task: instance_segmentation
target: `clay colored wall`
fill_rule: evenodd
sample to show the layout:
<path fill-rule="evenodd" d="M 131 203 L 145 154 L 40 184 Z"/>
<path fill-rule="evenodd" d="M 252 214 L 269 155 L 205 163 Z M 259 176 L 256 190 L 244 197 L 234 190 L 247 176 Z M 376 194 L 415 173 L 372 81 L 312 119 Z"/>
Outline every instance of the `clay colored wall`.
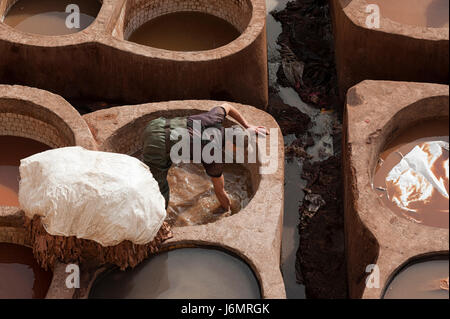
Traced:
<path fill-rule="evenodd" d="M 369 29 L 366 25 L 366 19 L 369 14 L 364 11 L 370 1 L 364 0 L 330 0 L 335 42 L 336 58 L 340 95 L 343 101 L 348 88 L 364 80 L 386 80 L 443 83 L 449 83 L 449 28 L 429 28 L 403 25 L 381 16 L 380 29 Z"/>
<path fill-rule="evenodd" d="M 278 131 L 277 152 L 266 152 L 270 159 L 276 161 L 277 165 L 274 174 L 259 175 L 257 169 L 260 163 L 252 164 L 253 180 L 255 193 L 248 205 L 237 214 L 210 224 L 173 228 L 174 237 L 163 244 L 163 249 L 168 250 L 183 247 L 197 247 L 210 246 L 225 250 L 238 256 L 250 266 L 259 282 L 263 298 L 285 298 L 285 288 L 280 268 L 281 235 L 283 222 L 284 184 L 284 146 L 282 134 L 276 121 L 268 114 L 252 106 L 232 103 L 242 114 L 253 122 Z M 140 133 L 149 119 L 156 117 L 158 114 L 185 115 L 209 110 L 221 102 L 206 100 L 196 100 L 165 102 L 116 107 L 88 114 L 82 117 L 70 104 L 60 97 L 45 91 L 28 87 L 0 85 L 0 115 L 7 106 L 15 119 L 17 114 L 26 114 L 30 119 L 25 125 L 21 125 L 18 130 L 35 138 L 45 138 L 40 132 L 49 126 L 56 128 L 53 132 L 64 144 L 55 146 L 79 145 L 88 149 L 118 152 L 132 152 L 140 145 Z M 0 241 L 25 245 L 30 245 L 30 236 L 23 227 L 24 215 L 20 208 L 0 207 Z M 103 269 L 83 272 L 82 285 L 80 290 L 67 289 L 65 285 L 65 265 L 57 263 L 53 266 L 54 276 L 47 298 L 87 298 L 91 286 L 96 277 Z M 29 123 L 38 125 L 29 129 Z M 10 129 L 16 126 L 7 124 Z"/>
<path fill-rule="evenodd" d="M 197 52 L 176 52 L 156 49 L 125 41 L 123 31 L 129 32 L 149 18 L 154 1 L 118 0 L 104 0 L 101 10 L 95 22 L 84 30 L 71 35 L 51 37 L 24 33 L 11 28 L 0 21 L 0 83 L 26 85 L 48 90 L 70 99 L 79 98 L 103 101 L 116 101 L 130 104 L 143 102 L 194 99 L 213 99 L 234 101 L 266 108 L 268 101 L 268 82 L 266 37 L 265 24 L 266 16 L 264 0 L 229 0 L 210 2 L 211 6 L 205 10 L 226 18 L 243 32 L 239 38 L 225 46 L 214 50 Z M 185 8 L 200 9 L 205 1 L 194 0 L 176 1 L 176 3 L 199 5 Z M 0 4 L 0 17 L 4 16 L 6 7 L 4 0 Z"/>
<path fill-rule="evenodd" d="M 377 81 L 364 81 L 350 89 L 347 95 L 344 129 L 344 150 L 345 222 L 346 247 L 349 293 L 351 298 L 381 298 L 386 284 L 399 267 L 417 256 L 427 255 L 445 251 L 448 255 L 449 239 L 449 230 L 419 224 L 397 216 L 382 204 L 372 186 L 373 174 L 380 154 L 390 140 L 402 131 L 421 121 L 438 118 L 444 119 L 449 117 L 449 86 L 434 84 Z M 365 268 L 371 264 L 376 264 L 380 271 L 380 286 L 376 288 L 367 288 L 365 282 L 368 275 Z"/>

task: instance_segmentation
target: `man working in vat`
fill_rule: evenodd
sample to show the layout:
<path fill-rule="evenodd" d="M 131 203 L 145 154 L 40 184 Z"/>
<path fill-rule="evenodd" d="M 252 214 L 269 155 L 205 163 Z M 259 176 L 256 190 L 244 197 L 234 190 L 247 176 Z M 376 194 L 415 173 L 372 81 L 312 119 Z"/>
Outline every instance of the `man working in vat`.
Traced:
<path fill-rule="evenodd" d="M 223 122 L 228 115 L 239 123 L 240 125 L 251 133 L 258 134 L 264 136 L 268 134 L 267 130 L 261 126 L 250 125 L 238 111 L 235 107 L 227 103 L 225 103 L 213 108 L 208 112 L 186 117 L 180 117 L 169 119 L 162 117 L 152 120 L 145 129 L 143 136 L 143 157 L 144 163 L 148 165 L 154 177 L 158 183 L 160 190 L 166 201 L 166 207 L 167 209 L 170 197 L 170 191 L 167 178 L 168 172 L 172 165 L 171 152 L 172 147 L 178 142 L 177 137 L 184 133 L 189 135 L 190 149 L 190 161 L 194 158 L 201 158 L 201 162 L 206 170 L 207 175 L 211 177 L 215 193 L 222 207 L 228 212 L 231 207 L 231 202 L 229 197 L 224 188 L 225 184 L 223 173 L 223 160 L 217 161 L 204 161 L 203 150 L 209 143 L 220 141 L 221 145 L 225 146 L 225 136 Z M 203 131 L 214 129 L 214 135 L 219 139 L 208 139 L 203 136 Z M 238 134 L 247 135 L 246 130 L 234 130 L 234 134 Z M 193 147 L 196 138 L 199 143 L 200 149 Z M 195 151 L 201 154 L 194 154 Z"/>

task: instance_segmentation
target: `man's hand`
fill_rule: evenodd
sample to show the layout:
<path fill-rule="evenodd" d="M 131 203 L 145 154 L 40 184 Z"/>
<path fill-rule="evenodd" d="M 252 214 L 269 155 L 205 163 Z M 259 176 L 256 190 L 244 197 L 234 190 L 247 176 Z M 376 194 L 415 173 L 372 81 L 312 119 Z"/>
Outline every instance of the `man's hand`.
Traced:
<path fill-rule="evenodd" d="M 231 207 L 231 202 L 229 197 L 224 188 L 225 184 L 223 174 L 222 176 L 217 178 L 213 176 L 212 181 L 214 186 L 214 190 L 217 197 L 222 207 L 227 211 L 229 211 Z"/>
<path fill-rule="evenodd" d="M 269 135 L 269 132 L 265 127 L 261 126 L 250 125 L 246 120 L 235 107 L 228 103 L 224 103 L 220 105 L 225 109 L 227 117 L 229 115 L 234 119 L 243 127 L 251 132 L 255 132 L 255 134 L 265 136 Z"/>
<path fill-rule="evenodd" d="M 269 131 L 264 127 L 262 126 L 248 125 L 247 131 L 248 129 L 251 132 L 255 132 L 255 134 L 263 136 L 265 136 L 269 135 Z"/>

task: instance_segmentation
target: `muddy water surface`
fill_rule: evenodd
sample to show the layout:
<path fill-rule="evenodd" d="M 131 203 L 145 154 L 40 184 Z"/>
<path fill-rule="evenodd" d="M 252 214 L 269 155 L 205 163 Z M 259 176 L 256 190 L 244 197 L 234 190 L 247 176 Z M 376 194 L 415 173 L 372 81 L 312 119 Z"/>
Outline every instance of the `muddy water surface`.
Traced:
<path fill-rule="evenodd" d="M 124 272 L 117 270 L 105 275 L 96 282 L 90 294 L 90 298 L 139 299 L 253 299 L 261 298 L 258 283 L 250 268 L 242 261 L 223 252 L 209 249 L 191 248 L 187 249 L 179 249 L 157 255 L 144 262 L 132 270 Z"/>
<path fill-rule="evenodd" d="M 394 21 L 402 23 L 402 24 L 435 28 L 448 27 L 449 25 L 449 0 L 365 0 L 369 3 L 379 5 L 381 15 Z"/>
<path fill-rule="evenodd" d="M 52 273 L 45 271 L 39 267 L 33 256 L 32 249 L 22 246 L 4 243 L 0 243 L 0 299 L 16 299 L 45 298 L 52 279 Z"/>
<path fill-rule="evenodd" d="M 8 136 L 0 136 L 0 206 L 19 206 L 18 198 L 19 182 L 20 175 L 19 172 L 20 160 L 30 156 L 50 149 L 50 147 L 39 142 L 27 138 Z"/>
<path fill-rule="evenodd" d="M 384 297 L 386 299 L 449 299 L 449 294 L 448 290 L 443 289 L 443 280 L 448 279 L 449 275 L 449 261 L 448 260 L 434 260 L 418 262 L 407 267 L 394 277 L 393 281 L 389 284 Z"/>
<path fill-rule="evenodd" d="M 221 207 L 219 202 L 214 192 L 213 185 L 210 177 L 208 177 L 202 165 L 192 164 L 183 164 L 179 165 L 174 165 L 169 172 L 168 179 L 171 192 L 170 200 L 168 210 L 169 220 L 177 226 L 184 226 L 204 224 L 213 222 L 225 216 L 237 213 L 248 204 L 253 193 L 251 182 L 251 177 L 249 171 L 241 165 L 237 164 L 226 164 L 224 169 L 225 189 L 229 195 L 232 203 L 231 212 L 226 213 Z"/>
<path fill-rule="evenodd" d="M 154 18 L 143 25 L 139 28 L 129 37 L 129 41 L 157 48 L 175 51 L 199 51 L 215 49 L 225 45 L 231 42 L 240 36 L 240 32 L 230 23 L 222 19 L 209 14 L 197 12 L 177 12 Z"/>
<path fill-rule="evenodd" d="M 281 268 L 285 285 L 287 299 L 305 299 L 305 286 L 297 283 L 296 258 L 300 238 L 298 230 L 299 216 L 299 206 L 305 195 L 303 190 L 307 183 L 301 177 L 302 166 L 302 161 L 297 158 L 294 158 L 285 160 L 284 205 L 283 232 L 282 237 Z M 288 146 L 296 136 L 294 136 L 286 136 L 284 139 Z"/>
<path fill-rule="evenodd" d="M 101 3 L 96 0 L 19 0 L 9 11 L 6 16 L 4 22 L 12 27 L 25 32 L 44 35 L 62 35 L 76 33 L 88 27 L 95 19 L 101 7 Z M 74 4 L 78 6 L 80 11 L 80 23 L 79 28 L 68 28 L 66 24 L 66 20 L 72 12 L 66 13 L 66 9 L 69 4 Z"/>
<path fill-rule="evenodd" d="M 167 221 L 173 225 L 178 227 L 207 224 L 237 213 L 248 205 L 254 193 L 250 172 L 242 164 L 225 164 L 223 173 L 225 181 L 225 188 L 231 200 L 231 211 L 227 212 L 222 208 L 215 194 L 211 179 L 206 173 L 201 164 L 185 163 L 173 164 L 168 174 L 168 179 L 170 190 L 170 198 L 169 205 L 167 210 L 168 214 Z M 142 161 L 142 152 L 139 151 L 132 155 Z"/>
<path fill-rule="evenodd" d="M 449 151 L 442 148 L 441 155 L 436 158 L 430 154 L 430 144 L 439 141 L 448 143 L 448 137 L 449 131 L 447 119 L 443 120 L 427 121 L 410 128 L 402 133 L 388 144 L 385 151 L 381 154 L 374 178 L 374 189 L 379 195 L 383 203 L 398 215 L 419 223 L 432 226 L 445 228 L 449 228 L 449 201 L 448 197 L 449 189 L 448 169 Z M 388 180 L 388 176 L 399 164 L 405 156 L 412 165 L 419 165 L 417 161 L 408 159 L 410 153 L 419 147 L 427 156 L 430 176 L 426 176 L 416 170 L 410 170 L 395 180 Z M 437 186 L 432 185 L 433 175 L 436 179 Z M 407 182 L 411 185 L 407 187 L 401 185 Z"/>

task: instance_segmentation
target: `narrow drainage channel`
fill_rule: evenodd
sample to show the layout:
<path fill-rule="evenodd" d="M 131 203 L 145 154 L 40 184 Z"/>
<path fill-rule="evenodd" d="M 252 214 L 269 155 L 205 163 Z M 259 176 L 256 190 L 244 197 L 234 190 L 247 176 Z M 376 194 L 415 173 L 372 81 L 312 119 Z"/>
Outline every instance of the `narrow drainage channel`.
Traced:
<path fill-rule="evenodd" d="M 301 177 L 302 164 L 300 160 L 294 157 L 285 161 L 285 183 L 284 212 L 282 247 L 282 272 L 285 284 L 287 299 L 300 299 L 305 298 L 305 286 L 297 283 L 296 266 L 296 254 L 300 239 L 298 228 L 299 218 L 298 209 L 304 197 L 303 189 L 307 184 Z M 285 136 L 285 143 L 288 144 L 293 141 L 293 136 Z"/>
<path fill-rule="evenodd" d="M 305 184 L 301 177 L 301 163 L 299 159 L 295 158 L 285 161 L 285 181 L 284 214 L 282 244 L 281 261 L 281 268 L 285 285 L 287 299 L 305 299 L 305 287 L 297 283 L 296 266 L 296 254 L 300 238 L 297 227 L 298 223 L 298 208 L 304 198 L 304 194 L 301 190 Z M 277 80 L 277 71 L 281 62 L 280 48 L 277 42 L 278 38 L 282 31 L 281 23 L 277 22 L 270 13 L 274 10 L 283 10 L 289 0 L 266 0 L 267 12 L 267 31 L 268 53 L 269 83 L 270 87 L 278 87 Z M 284 139 L 287 146 L 295 137 L 286 136 Z"/>
<path fill-rule="evenodd" d="M 326 160 L 334 156 L 333 139 L 333 129 L 337 121 L 335 113 L 320 110 L 303 102 L 297 92 L 291 87 L 283 87 L 279 83 L 283 82 L 278 78 L 280 66 L 284 67 L 281 51 L 287 48 L 281 48 L 278 42 L 280 36 L 283 31 L 282 23 L 276 21 L 271 12 L 275 11 L 279 12 L 285 9 L 290 0 L 266 0 L 267 14 L 268 58 L 269 79 L 270 91 L 276 91 L 277 98 L 285 104 L 298 110 L 311 120 L 309 127 L 302 132 L 301 136 L 293 134 L 284 136 L 285 146 L 289 148 L 298 139 L 302 140 L 305 144 L 309 144 L 303 156 L 286 156 L 285 169 L 285 204 L 282 245 L 281 265 L 286 291 L 287 299 L 301 299 L 306 298 L 306 289 L 304 285 L 297 283 L 302 281 L 297 253 L 301 239 L 299 232 L 299 226 L 300 218 L 299 209 L 303 204 L 305 196 L 304 190 L 308 182 L 302 179 L 303 163 L 307 159 L 312 163 Z M 302 68 L 295 57 L 292 62 L 297 69 Z M 292 123 L 293 126 L 303 125 L 300 123 Z"/>

